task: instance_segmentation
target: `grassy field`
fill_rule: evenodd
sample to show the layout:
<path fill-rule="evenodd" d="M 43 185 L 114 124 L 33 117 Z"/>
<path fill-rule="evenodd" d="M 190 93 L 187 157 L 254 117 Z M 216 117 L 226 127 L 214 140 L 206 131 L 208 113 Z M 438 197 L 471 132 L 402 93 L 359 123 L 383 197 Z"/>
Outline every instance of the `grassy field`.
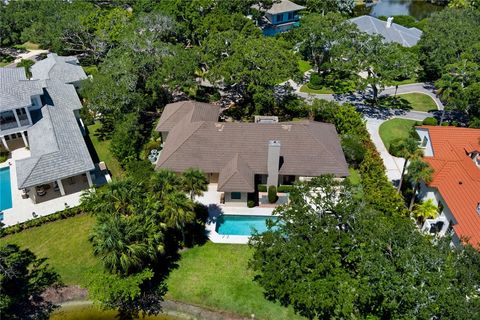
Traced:
<path fill-rule="evenodd" d="M 84 287 L 87 286 L 90 272 L 99 272 L 101 269 L 101 262 L 93 256 L 91 245 L 88 240 L 88 234 L 94 222 L 94 218 L 87 215 L 83 215 L 54 222 L 30 229 L 0 239 L 0 244 L 11 243 L 15 243 L 24 248 L 28 248 L 39 257 L 44 257 L 48 258 L 48 262 L 60 275 L 65 284 L 78 284 Z"/>
<path fill-rule="evenodd" d="M 302 60 L 298 60 L 299 68 L 302 73 L 304 73 L 309 70 L 313 68 L 312 67 L 309 61 Z"/>
<path fill-rule="evenodd" d="M 408 93 L 406 94 L 401 94 L 397 96 L 401 98 L 407 100 L 410 104 L 413 110 L 427 112 L 431 110 L 437 110 L 437 106 L 434 100 L 429 96 L 425 94 L 421 93 Z"/>
<path fill-rule="evenodd" d="M 15 45 L 14 47 L 19 49 L 34 50 L 40 49 L 40 45 L 28 41 L 20 45 Z"/>
<path fill-rule="evenodd" d="M 257 319 L 301 319 L 294 315 L 292 310 L 266 300 L 263 296 L 261 287 L 253 281 L 253 272 L 247 268 L 248 261 L 252 253 L 251 249 L 245 245 L 228 245 L 208 243 L 203 246 L 183 251 L 177 269 L 173 270 L 168 280 L 168 289 L 167 298 L 198 305 L 215 310 L 220 310 L 243 315 L 248 317 L 254 313 Z M 87 288 L 91 273 L 101 272 L 102 265 L 92 254 L 92 249 L 88 239 L 88 235 L 94 222 L 94 218 L 84 215 L 50 223 L 15 234 L 0 239 L 0 244 L 15 243 L 24 248 L 29 248 L 39 257 L 48 257 L 48 262 L 60 275 L 65 284 L 77 284 Z"/>
<path fill-rule="evenodd" d="M 393 81 L 392 85 L 394 86 L 397 85 L 401 85 L 417 83 L 420 81 L 415 77 L 413 78 L 411 78 L 399 81 Z"/>
<path fill-rule="evenodd" d="M 300 88 L 300 92 L 308 93 L 321 94 L 331 94 L 335 93 L 331 89 L 324 87 L 321 89 L 317 90 L 309 88 L 307 84 L 305 84 Z"/>
<path fill-rule="evenodd" d="M 379 133 L 384 144 L 388 151 L 391 142 L 395 139 L 400 138 L 406 138 L 408 137 L 413 126 L 422 124 L 414 120 L 402 119 L 395 118 L 387 121 L 380 125 Z"/>
<path fill-rule="evenodd" d="M 203 246 L 191 249 L 182 253 L 182 258 L 179 262 L 179 268 L 173 271 L 168 280 L 169 291 L 167 297 L 171 299 L 182 301 L 210 308 L 228 311 L 249 317 L 251 314 L 255 314 L 255 319 L 301 319 L 294 315 L 292 310 L 266 300 L 263 296 L 262 289 L 253 280 L 254 273 L 246 267 L 252 253 L 251 249 L 246 245 L 236 245 L 207 243 Z"/>
<path fill-rule="evenodd" d="M 110 144 L 109 140 L 100 141 L 95 134 L 96 130 L 102 125 L 98 122 L 94 124 L 89 126 L 88 127 L 89 137 L 92 142 L 100 161 L 104 161 L 111 173 L 114 179 L 117 178 L 121 178 L 123 175 L 123 171 L 119 163 L 115 157 L 111 153 L 109 148 Z"/>

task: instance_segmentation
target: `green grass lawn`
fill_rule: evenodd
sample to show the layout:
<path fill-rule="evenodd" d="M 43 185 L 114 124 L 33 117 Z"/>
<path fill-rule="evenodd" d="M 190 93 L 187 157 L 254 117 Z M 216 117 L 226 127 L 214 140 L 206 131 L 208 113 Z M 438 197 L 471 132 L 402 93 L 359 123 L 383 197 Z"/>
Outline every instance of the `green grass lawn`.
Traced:
<path fill-rule="evenodd" d="M 309 70 L 313 68 L 312 67 L 309 61 L 302 60 L 298 60 L 299 68 L 302 73 L 304 73 Z"/>
<path fill-rule="evenodd" d="M 114 179 L 117 178 L 117 179 L 122 177 L 124 172 L 122 168 L 116 158 L 111 154 L 110 149 L 110 140 L 100 141 L 95 134 L 96 130 L 102 125 L 98 122 L 94 124 L 89 126 L 88 125 L 89 136 L 92 142 L 100 161 L 104 161 L 111 173 Z"/>
<path fill-rule="evenodd" d="M 308 93 L 321 94 L 331 94 L 335 93 L 331 89 L 324 87 L 321 89 L 317 90 L 309 88 L 307 84 L 305 84 L 300 88 L 300 92 Z"/>
<path fill-rule="evenodd" d="M 19 45 L 15 45 L 14 48 L 21 49 L 31 50 L 35 50 L 40 49 L 40 45 L 38 44 L 27 41 L 27 42 L 24 43 Z"/>
<path fill-rule="evenodd" d="M 90 272 L 99 272 L 102 267 L 100 261 L 93 256 L 91 245 L 88 240 L 88 235 L 94 222 L 94 218 L 88 215 L 82 215 L 54 222 L 53 222 L 18 233 L 0 239 L 0 244 L 11 243 L 18 244 L 20 247 L 29 249 L 39 257 L 44 258 L 48 258 L 48 262 L 60 275 L 64 284 L 77 284 L 83 287 L 87 287 Z"/>
<path fill-rule="evenodd" d="M 400 138 L 406 138 L 410 135 L 410 131 L 412 127 L 416 125 L 420 125 L 421 123 L 414 120 L 402 119 L 395 118 L 385 122 L 381 124 L 379 129 L 379 133 L 384 144 L 388 151 L 391 142 L 395 139 Z"/>
<path fill-rule="evenodd" d="M 428 95 L 421 93 L 409 93 L 405 94 L 400 94 L 397 96 L 406 100 L 411 104 L 412 110 L 427 112 L 431 110 L 437 110 L 437 105 L 433 99 Z"/>
<path fill-rule="evenodd" d="M 228 311 L 249 317 L 254 313 L 256 319 L 301 319 L 294 315 L 292 310 L 268 301 L 263 297 L 262 288 L 253 281 L 254 272 L 247 268 L 248 261 L 252 254 L 252 250 L 246 245 L 215 244 L 209 242 L 203 246 L 194 248 L 183 252 L 178 268 L 171 273 L 168 280 L 169 291 L 166 298 L 187 302 L 205 307 Z"/>
<path fill-rule="evenodd" d="M 411 78 L 399 81 L 393 81 L 392 85 L 394 86 L 397 85 L 401 85 L 417 83 L 420 81 L 415 77 L 413 78 Z"/>

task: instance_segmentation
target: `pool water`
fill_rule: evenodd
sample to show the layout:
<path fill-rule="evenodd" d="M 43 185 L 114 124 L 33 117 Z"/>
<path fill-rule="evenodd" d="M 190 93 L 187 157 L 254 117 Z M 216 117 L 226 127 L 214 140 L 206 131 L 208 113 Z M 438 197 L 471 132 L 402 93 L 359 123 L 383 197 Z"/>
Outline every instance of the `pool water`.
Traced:
<path fill-rule="evenodd" d="M 11 168 L 8 167 L 4 168 L 0 168 L 0 211 L 3 210 L 8 209 L 12 207 L 12 197 L 11 190 L 10 173 L 10 169 Z"/>
<path fill-rule="evenodd" d="M 234 215 L 221 215 L 218 219 L 216 223 L 216 229 L 217 233 L 224 235 L 233 235 L 250 236 L 254 230 L 260 233 L 264 233 L 267 229 L 266 222 L 267 219 L 275 220 L 279 218 L 276 217 L 268 216 L 256 216 Z"/>

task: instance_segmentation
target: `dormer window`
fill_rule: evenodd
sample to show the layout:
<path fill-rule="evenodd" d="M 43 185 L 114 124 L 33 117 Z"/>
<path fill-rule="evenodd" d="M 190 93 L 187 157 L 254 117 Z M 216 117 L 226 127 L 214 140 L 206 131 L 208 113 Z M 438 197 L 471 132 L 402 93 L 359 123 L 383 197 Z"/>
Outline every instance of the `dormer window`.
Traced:
<path fill-rule="evenodd" d="M 480 214 L 480 202 L 477 203 L 476 211 L 479 216 Z"/>

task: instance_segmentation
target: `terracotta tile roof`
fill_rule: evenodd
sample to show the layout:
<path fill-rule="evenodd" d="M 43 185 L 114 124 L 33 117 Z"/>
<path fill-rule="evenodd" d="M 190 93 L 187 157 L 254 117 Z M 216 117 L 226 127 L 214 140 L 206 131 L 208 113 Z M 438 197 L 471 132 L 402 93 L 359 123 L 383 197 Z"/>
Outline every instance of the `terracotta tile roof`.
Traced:
<path fill-rule="evenodd" d="M 452 212 L 457 223 L 453 226 L 454 230 L 458 236 L 478 249 L 480 246 L 480 216 L 476 210 L 477 206 L 480 202 L 480 169 L 468 155 L 473 151 L 480 151 L 480 129 L 434 126 L 421 126 L 420 128 L 428 129 L 434 153 L 432 157 L 425 157 L 425 159 L 432 167 L 435 170 L 432 182 L 429 185 L 438 189 L 443 198 Z"/>

